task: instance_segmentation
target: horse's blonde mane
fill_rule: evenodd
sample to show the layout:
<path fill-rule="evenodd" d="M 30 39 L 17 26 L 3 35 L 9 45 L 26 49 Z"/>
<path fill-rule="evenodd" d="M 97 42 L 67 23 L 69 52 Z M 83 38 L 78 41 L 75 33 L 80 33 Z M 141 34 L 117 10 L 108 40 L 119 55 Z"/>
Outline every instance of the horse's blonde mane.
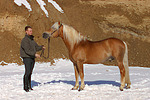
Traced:
<path fill-rule="evenodd" d="M 86 37 L 83 36 L 72 27 L 65 24 L 61 24 L 63 25 L 63 37 L 68 40 L 72 48 L 74 46 L 72 45 L 78 44 L 80 41 L 85 40 L 86 40 Z M 59 26 L 57 21 L 52 27 L 53 28 L 58 29 Z"/>
<path fill-rule="evenodd" d="M 64 25 L 63 23 L 63 34 L 64 38 L 68 39 L 68 40 L 71 44 L 72 45 L 76 44 L 74 43 L 79 43 L 81 41 L 87 39 L 83 36 L 72 27 L 67 25 Z"/>

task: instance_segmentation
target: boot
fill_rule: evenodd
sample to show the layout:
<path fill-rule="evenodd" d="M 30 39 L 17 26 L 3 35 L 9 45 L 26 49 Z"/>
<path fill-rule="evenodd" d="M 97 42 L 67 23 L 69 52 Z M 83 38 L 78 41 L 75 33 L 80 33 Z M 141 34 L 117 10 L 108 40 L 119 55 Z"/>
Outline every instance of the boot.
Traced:
<path fill-rule="evenodd" d="M 29 75 L 28 83 L 28 87 L 30 90 L 34 90 L 31 88 L 31 75 Z"/>
<path fill-rule="evenodd" d="M 27 75 L 24 75 L 24 80 L 23 78 L 24 86 L 24 90 L 27 92 L 29 92 L 28 83 L 28 79 Z"/>

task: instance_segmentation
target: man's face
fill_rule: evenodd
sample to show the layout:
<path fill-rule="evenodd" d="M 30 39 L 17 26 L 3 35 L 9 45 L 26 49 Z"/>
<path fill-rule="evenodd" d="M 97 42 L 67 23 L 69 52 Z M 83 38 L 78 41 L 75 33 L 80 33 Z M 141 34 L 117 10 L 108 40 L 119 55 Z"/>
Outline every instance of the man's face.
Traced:
<path fill-rule="evenodd" d="M 28 28 L 27 32 L 26 30 L 27 35 L 32 35 L 32 28 Z"/>

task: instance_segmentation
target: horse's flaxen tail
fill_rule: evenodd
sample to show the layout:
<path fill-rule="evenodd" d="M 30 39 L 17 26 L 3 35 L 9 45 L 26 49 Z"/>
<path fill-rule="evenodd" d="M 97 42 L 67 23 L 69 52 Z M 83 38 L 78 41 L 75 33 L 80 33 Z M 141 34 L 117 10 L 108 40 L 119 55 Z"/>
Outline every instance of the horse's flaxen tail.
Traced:
<path fill-rule="evenodd" d="M 128 48 L 126 43 L 124 41 L 125 48 L 125 52 L 123 60 L 123 64 L 125 68 L 125 83 L 129 84 L 130 85 L 131 84 L 130 79 L 129 73 L 128 62 Z"/>

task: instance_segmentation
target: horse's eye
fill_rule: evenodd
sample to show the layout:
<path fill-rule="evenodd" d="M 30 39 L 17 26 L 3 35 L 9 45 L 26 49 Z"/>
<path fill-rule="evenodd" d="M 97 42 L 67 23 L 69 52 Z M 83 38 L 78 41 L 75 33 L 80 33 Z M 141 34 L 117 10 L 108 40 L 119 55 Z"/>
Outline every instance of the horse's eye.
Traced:
<path fill-rule="evenodd" d="M 50 27 L 54 30 L 56 29 L 54 27 Z"/>

